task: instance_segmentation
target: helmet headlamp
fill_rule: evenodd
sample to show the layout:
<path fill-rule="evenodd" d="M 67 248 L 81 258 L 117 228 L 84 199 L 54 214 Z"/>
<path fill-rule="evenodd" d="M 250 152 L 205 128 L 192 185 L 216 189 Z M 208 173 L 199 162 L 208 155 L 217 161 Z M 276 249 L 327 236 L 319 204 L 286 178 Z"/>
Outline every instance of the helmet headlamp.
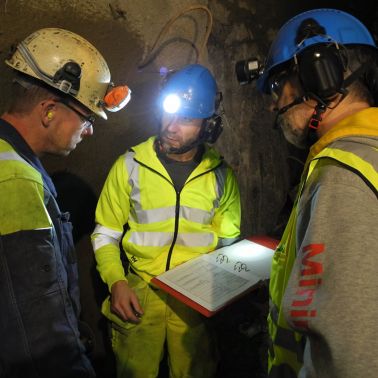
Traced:
<path fill-rule="evenodd" d="M 170 114 L 174 114 L 175 113 L 180 109 L 181 105 L 181 101 L 178 95 L 176 94 L 168 94 L 163 101 L 163 107 L 164 111 Z"/>
<path fill-rule="evenodd" d="M 111 87 L 108 91 L 104 98 L 103 104 L 105 109 L 111 112 L 116 112 L 120 110 L 125 107 L 131 98 L 131 90 L 126 85 L 122 86 Z"/>

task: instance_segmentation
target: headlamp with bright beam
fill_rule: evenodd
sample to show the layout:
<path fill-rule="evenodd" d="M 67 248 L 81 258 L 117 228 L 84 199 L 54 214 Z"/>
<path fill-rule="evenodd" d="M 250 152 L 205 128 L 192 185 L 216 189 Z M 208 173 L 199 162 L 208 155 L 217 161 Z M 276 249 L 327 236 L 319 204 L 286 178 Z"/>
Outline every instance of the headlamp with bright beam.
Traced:
<path fill-rule="evenodd" d="M 180 109 L 181 105 L 181 101 L 178 95 L 176 94 L 168 94 L 170 95 L 166 96 L 163 102 L 163 107 L 164 111 L 170 114 L 174 114 L 175 113 Z"/>

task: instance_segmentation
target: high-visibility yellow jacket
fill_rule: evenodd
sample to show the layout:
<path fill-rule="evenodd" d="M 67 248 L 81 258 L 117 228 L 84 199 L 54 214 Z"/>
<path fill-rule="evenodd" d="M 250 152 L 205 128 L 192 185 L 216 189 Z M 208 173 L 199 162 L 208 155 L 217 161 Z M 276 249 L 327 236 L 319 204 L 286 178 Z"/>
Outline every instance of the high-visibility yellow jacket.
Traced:
<path fill-rule="evenodd" d="M 369 108 L 346 118 L 336 125 L 315 144 L 311 148 L 299 186 L 299 192 L 286 228 L 281 241 L 274 255 L 271 272 L 270 285 L 270 312 L 268 318 L 268 324 L 271 341 L 269 352 L 269 378 L 284 377 L 296 377 L 303 363 L 303 356 L 305 341 L 303 334 L 295 331 L 287 324 L 283 307 L 283 299 L 297 254 L 298 244 L 298 227 L 304 224 L 297 224 L 298 213 L 301 206 L 301 197 L 312 177 L 321 177 L 320 171 L 325 164 L 317 164 L 326 160 L 331 164 L 339 165 L 364 177 L 367 183 L 377 190 L 378 184 L 378 175 L 367 154 L 368 150 L 374 153 L 367 143 L 364 148 L 355 149 L 356 143 L 347 142 L 353 137 L 361 137 L 361 146 L 365 137 L 378 137 L 378 108 Z"/>
<path fill-rule="evenodd" d="M 154 147 L 155 136 L 134 147 L 115 162 L 109 174 L 99 199 L 96 211 L 96 227 L 92 235 L 92 240 L 99 273 L 110 289 L 114 282 L 125 279 L 125 273 L 121 263 L 119 243 L 122 237 L 122 246 L 134 271 L 148 282 L 153 277 L 160 274 L 166 270 L 202 254 L 213 250 L 218 246 L 228 244 L 238 238 L 240 231 L 240 197 L 238 187 L 232 171 L 214 149 L 206 147 L 204 154 L 200 163 L 189 176 L 180 192 L 176 192 L 170 177 L 157 156 Z M 123 237 L 123 227 L 127 223 L 127 231 Z"/>

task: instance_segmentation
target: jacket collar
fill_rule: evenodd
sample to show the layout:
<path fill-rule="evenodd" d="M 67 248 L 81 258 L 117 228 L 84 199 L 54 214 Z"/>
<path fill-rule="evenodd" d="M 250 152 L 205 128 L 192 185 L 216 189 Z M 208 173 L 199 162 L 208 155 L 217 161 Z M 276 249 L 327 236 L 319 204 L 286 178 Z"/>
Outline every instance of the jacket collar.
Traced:
<path fill-rule="evenodd" d="M 54 185 L 50 177 L 42 165 L 38 157 L 34 153 L 23 137 L 21 135 L 11 124 L 0 118 L 0 139 L 2 139 L 9 143 L 23 159 L 24 159 L 40 173 L 42 177 L 44 184 L 52 194 L 56 197 L 56 190 Z"/>
<path fill-rule="evenodd" d="M 158 158 L 155 150 L 154 145 L 157 136 L 153 136 L 146 141 L 138 145 L 131 148 L 131 150 L 135 152 L 135 159 L 144 165 L 149 167 L 159 172 L 166 171 Z M 213 169 L 217 166 L 223 161 L 223 157 L 215 150 L 209 146 L 205 145 L 205 150 L 201 162 L 194 171 L 198 174 Z"/>
<path fill-rule="evenodd" d="M 330 144 L 335 141 L 342 138 L 355 136 L 374 137 L 378 137 L 378 108 L 374 107 L 370 107 L 345 118 L 334 126 L 311 147 L 306 163 L 306 165 L 319 153 Z"/>

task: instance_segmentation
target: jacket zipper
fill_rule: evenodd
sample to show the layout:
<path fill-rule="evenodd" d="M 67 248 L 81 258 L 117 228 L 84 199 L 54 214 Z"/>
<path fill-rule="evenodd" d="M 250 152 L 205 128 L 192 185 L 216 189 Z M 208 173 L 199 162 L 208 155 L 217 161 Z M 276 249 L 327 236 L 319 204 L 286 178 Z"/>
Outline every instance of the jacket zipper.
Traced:
<path fill-rule="evenodd" d="M 193 180 L 217 169 L 223 162 L 223 159 L 219 164 L 212 168 L 192 178 L 184 184 L 183 188 L 179 191 L 175 190 L 176 194 L 175 217 L 175 222 L 173 239 L 168 253 L 166 265 L 166 271 L 170 270 L 170 263 L 174 247 L 177 239 L 179 222 L 180 199 L 181 192 L 186 185 Z M 134 160 L 143 166 L 149 169 L 165 179 L 167 181 L 174 187 L 174 184 L 163 175 L 161 173 L 141 162 L 134 157 Z"/>
<path fill-rule="evenodd" d="M 174 234 L 172 242 L 168 253 L 166 266 L 166 270 L 167 272 L 170 268 L 170 263 L 173 250 L 175 244 L 177 239 L 179 222 L 180 201 L 180 197 L 181 191 L 176 191 L 176 197 L 175 216 L 175 221 Z"/>
<path fill-rule="evenodd" d="M 184 185 L 180 192 L 176 190 L 176 196 L 175 217 L 175 221 L 174 234 L 173 238 L 168 254 L 166 266 L 166 270 L 167 272 L 170 268 L 170 263 L 174 247 L 177 239 L 179 222 L 180 199 L 180 196 L 181 192 L 185 186 L 186 185 L 191 181 L 214 170 L 219 167 L 222 163 L 222 162 L 216 166 L 215 167 L 200 174 L 192 178 L 184 184 Z"/>

